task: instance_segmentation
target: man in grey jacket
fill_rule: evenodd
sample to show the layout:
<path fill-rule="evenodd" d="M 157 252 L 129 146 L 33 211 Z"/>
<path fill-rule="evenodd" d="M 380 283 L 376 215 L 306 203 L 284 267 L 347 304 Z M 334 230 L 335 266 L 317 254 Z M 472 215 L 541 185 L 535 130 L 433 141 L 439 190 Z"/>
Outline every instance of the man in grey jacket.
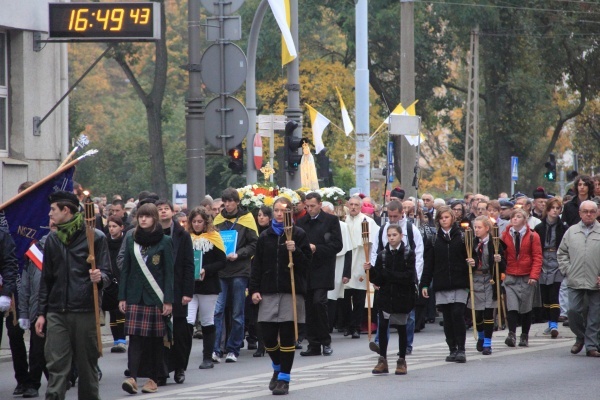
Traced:
<path fill-rule="evenodd" d="M 600 330 L 600 224 L 596 220 L 596 215 L 598 208 L 597 204 L 590 200 L 581 202 L 579 209 L 581 221 L 571 226 L 564 235 L 557 254 L 560 270 L 568 279 L 568 294 L 570 307 L 568 314 L 571 329 L 576 336 L 576 341 L 571 349 L 571 353 L 577 354 L 586 346 L 586 355 L 592 357 L 600 357 L 598 345 L 598 334 Z M 584 302 L 586 295 L 588 300 L 587 311 Z M 583 320 L 586 310 L 587 314 L 587 321 Z"/>

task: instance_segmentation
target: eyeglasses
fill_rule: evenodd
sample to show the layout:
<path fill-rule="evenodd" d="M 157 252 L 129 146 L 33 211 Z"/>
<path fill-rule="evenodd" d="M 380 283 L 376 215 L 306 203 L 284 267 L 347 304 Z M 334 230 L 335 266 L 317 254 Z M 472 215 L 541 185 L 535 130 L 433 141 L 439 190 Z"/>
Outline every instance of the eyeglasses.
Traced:
<path fill-rule="evenodd" d="M 580 210 L 580 213 L 585 214 L 595 214 L 598 212 L 595 210 Z"/>

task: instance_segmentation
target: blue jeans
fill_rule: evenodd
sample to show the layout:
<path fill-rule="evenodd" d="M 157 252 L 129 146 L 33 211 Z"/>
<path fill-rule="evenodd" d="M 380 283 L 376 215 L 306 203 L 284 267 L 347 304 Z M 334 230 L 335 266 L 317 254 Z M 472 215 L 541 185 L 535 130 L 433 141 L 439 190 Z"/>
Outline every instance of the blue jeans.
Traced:
<path fill-rule="evenodd" d="M 226 353 L 234 353 L 237 358 L 243 344 L 244 334 L 244 319 L 245 293 L 248 283 L 248 278 L 244 277 L 234 277 L 230 278 L 220 279 L 221 288 L 221 292 L 218 296 L 215 309 L 214 322 L 216 329 L 215 347 L 214 345 L 215 352 L 220 354 L 224 312 L 229 292 L 231 292 L 232 304 L 231 303 L 232 315 L 232 325 L 230 334 L 225 347 Z"/>
<path fill-rule="evenodd" d="M 406 328 L 407 332 L 407 350 L 412 351 L 414 336 L 415 320 L 415 313 L 414 308 L 408 316 Z M 377 323 L 378 327 L 374 341 L 375 343 L 379 344 L 379 317 L 377 314 Z M 389 324 L 386 334 L 389 341 L 390 329 Z"/>

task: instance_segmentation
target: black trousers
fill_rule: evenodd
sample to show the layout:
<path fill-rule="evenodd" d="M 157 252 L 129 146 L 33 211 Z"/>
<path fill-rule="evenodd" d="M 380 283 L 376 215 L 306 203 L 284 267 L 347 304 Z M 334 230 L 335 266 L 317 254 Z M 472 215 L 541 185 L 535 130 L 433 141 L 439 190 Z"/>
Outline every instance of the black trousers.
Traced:
<path fill-rule="evenodd" d="M 309 344 L 309 348 L 320 350 L 321 346 L 330 346 L 331 342 L 331 337 L 329 333 L 328 308 L 327 289 L 313 289 L 308 291 L 305 297 L 306 325 L 307 337 Z"/>
<path fill-rule="evenodd" d="M 344 303 L 346 318 L 348 322 L 348 330 L 351 332 L 356 332 L 360 333 L 360 330 L 363 313 L 365 309 L 366 290 L 356 289 L 345 289 L 344 294 Z"/>
<path fill-rule="evenodd" d="M 139 376 L 146 376 L 156 382 L 159 377 L 162 377 L 164 368 L 163 337 L 148 337 L 135 335 L 131 335 L 129 339 L 128 358 L 128 366 L 131 378 L 137 379 Z M 140 372 L 143 366 L 144 371 L 143 375 Z"/>
<path fill-rule="evenodd" d="M 451 351 L 456 350 L 465 350 L 466 332 L 466 327 L 464 319 L 464 316 L 466 308 L 466 304 L 458 302 L 456 303 L 444 304 L 437 306 L 442 310 L 444 325 L 444 332 L 446 337 L 446 341 Z"/>
<path fill-rule="evenodd" d="M 31 322 L 30 331 L 29 365 L 29 372 L 26 385 L 37 390 L 41 385 L 41 380 L 42 372 L 48 380 L 48 371 L 46 367 L 46 362 L 44 353 L 45 337 L 38 336 L 35 332 L 35 322 Z M 44 326 L 44 333 L 46 331 Z"/>
<path fill-rule="evenodd" d="M 187 370 L 187 368 L 191 351 L 193 338 L 193 330 L 194 326 L 188 323 L 186 317 L 173 317 L 173 344 L 170 349 L 165 349 L 165 351 L 169 356 L 164 358 L 168 363 L 168 371 L 175 371 L 179 369 Z"/>
<path fill-rule="evenodd" d="M 9 344 L 12 356 L 13 366 L 17 383 L 25 385 L 27 381 L 29 368 L 27 358 L 27 352 L 24 339 L 24 331 L 18 324 L 14 326 L 13 319 L 13 312 L 7 314 L 6 321 L 7 335 L 9 340 Z M 2 318 L 4 318 L 4 313 L 0 313 L 0 337 L 1 339 L 3 329 Z"/>

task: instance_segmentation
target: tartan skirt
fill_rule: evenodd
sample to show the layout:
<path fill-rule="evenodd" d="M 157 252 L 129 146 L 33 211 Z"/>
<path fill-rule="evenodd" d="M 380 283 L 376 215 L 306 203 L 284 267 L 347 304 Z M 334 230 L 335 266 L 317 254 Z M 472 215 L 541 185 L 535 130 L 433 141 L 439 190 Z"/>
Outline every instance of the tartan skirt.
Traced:
<path fill-rule="evenodd" d="M 160 308 L 156 306 L 138 305 L 134 305 L 128 304 L 126 309 L 125 328 L 125 333 L 128 335 L 135 335 L 147 337 L 163 337 L 166 333 L 165 321 Z"/>

